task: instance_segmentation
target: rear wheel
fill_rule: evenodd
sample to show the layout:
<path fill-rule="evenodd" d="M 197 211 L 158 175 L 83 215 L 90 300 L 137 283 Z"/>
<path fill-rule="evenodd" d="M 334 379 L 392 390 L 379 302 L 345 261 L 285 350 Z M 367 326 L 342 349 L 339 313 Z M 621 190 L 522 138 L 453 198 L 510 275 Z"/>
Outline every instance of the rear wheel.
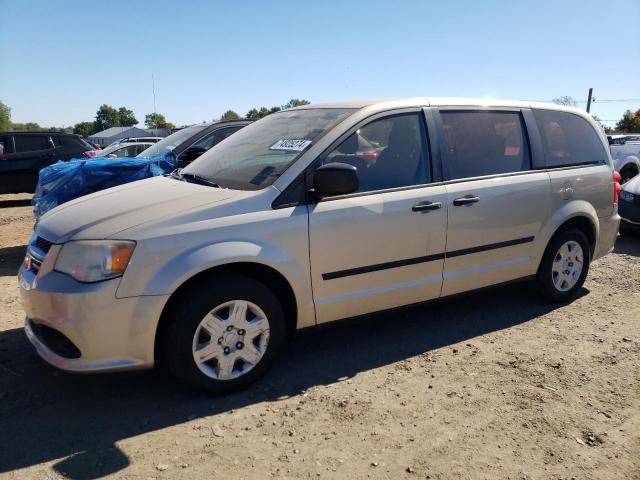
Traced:
<path fill-rule="evenodd" d="M 538 270 L 536 280 L 543 297 L 551 301 L 558 302 L 568 301 L 575 297 L 585 280 L 589 269 L 591 252 L 589 242 L 584 233 L 576 229 L 567 229 L 556 234 L 548 245 Z"/>
<path fill-rule="evenodd" d="M 174 303 L 169 313 L 170 317 L 167 331 L 164 337 L 164 364 L 175 378 L 199 389 L 214 393 L 226 393 L 243 389 L 264 374 L 273 363 L 284 344 L 286 330 L 283 310 L 276 297 L 265 285 L 251 278 L 239 276 L 220 276 L 200 284 Z"/>

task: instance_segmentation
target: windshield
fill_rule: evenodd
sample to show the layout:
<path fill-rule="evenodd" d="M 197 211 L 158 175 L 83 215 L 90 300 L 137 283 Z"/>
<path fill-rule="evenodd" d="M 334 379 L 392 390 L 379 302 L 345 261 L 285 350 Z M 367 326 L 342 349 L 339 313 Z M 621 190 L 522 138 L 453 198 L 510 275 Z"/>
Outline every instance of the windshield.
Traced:
<path fill-rule="evenodd" d="M 163 153 L 167 150 L 173 151 L 173 149 L 197 133 L 205 129 L 209 125 L 201 124 L 182 129 L 172 134 L 150 147 L 140 153 L 137 157 L 149 157 L 158 155 Z"/>
<path fill-rule="evenodd" d="M 352 113 L 354 109 L 303 109 L 274 113 L 244 128 L 209 150 L 182 171 L 186 174 L 192 174 L 225 187 L 243 190 L 257 190 L 272 184 L 295 160 L 298 156 L 325 133 Z"/>

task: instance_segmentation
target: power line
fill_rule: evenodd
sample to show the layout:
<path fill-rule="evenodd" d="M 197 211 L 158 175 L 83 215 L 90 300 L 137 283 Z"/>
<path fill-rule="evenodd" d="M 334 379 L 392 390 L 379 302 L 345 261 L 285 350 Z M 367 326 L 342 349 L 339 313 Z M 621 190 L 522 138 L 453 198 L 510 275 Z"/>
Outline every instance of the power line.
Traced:
<path fill-rule="evenodd" d="M 625 102 L 640 102 L 640 98 L 632 99 L 599 99 L 595 96 L 592 101 L 595 103 L 604 103 Z M 587 101 L 585 100 L 575 100 L 576 103 L 587 103 Z"/>

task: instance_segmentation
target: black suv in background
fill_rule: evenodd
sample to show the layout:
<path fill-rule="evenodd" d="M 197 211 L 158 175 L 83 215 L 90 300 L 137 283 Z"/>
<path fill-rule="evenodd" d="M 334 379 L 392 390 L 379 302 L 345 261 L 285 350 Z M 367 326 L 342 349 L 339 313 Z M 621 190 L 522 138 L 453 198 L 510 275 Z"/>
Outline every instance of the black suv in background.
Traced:
<path fill-rule="evenodd" d="M 69 134 L 58 132 L 16 132 L 0 132 L 0 194 L 11 193 L 34 192 L 38 179 L 39 170 L 60 160 L 68 160 L 72 158 L 95 158 L 95 150 L 78 135 Z"/>

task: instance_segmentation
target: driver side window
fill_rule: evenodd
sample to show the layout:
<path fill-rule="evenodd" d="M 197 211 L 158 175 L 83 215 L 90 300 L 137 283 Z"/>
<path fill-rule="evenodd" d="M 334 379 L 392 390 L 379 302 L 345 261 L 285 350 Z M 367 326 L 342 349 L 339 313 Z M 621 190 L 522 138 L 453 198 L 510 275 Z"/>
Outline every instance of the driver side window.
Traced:
<path fill-rule="evenodd" d="M 392 188 L 425 184 L 430 183 L 431 179 L 423 120 L 420 113 L 412 113 L 395 115 L 375 120 L 361 127 L 327 155 L 323 163 L 338 162 L 356 166 L 359 182 L 358 192 L 366 192 Z"/>

